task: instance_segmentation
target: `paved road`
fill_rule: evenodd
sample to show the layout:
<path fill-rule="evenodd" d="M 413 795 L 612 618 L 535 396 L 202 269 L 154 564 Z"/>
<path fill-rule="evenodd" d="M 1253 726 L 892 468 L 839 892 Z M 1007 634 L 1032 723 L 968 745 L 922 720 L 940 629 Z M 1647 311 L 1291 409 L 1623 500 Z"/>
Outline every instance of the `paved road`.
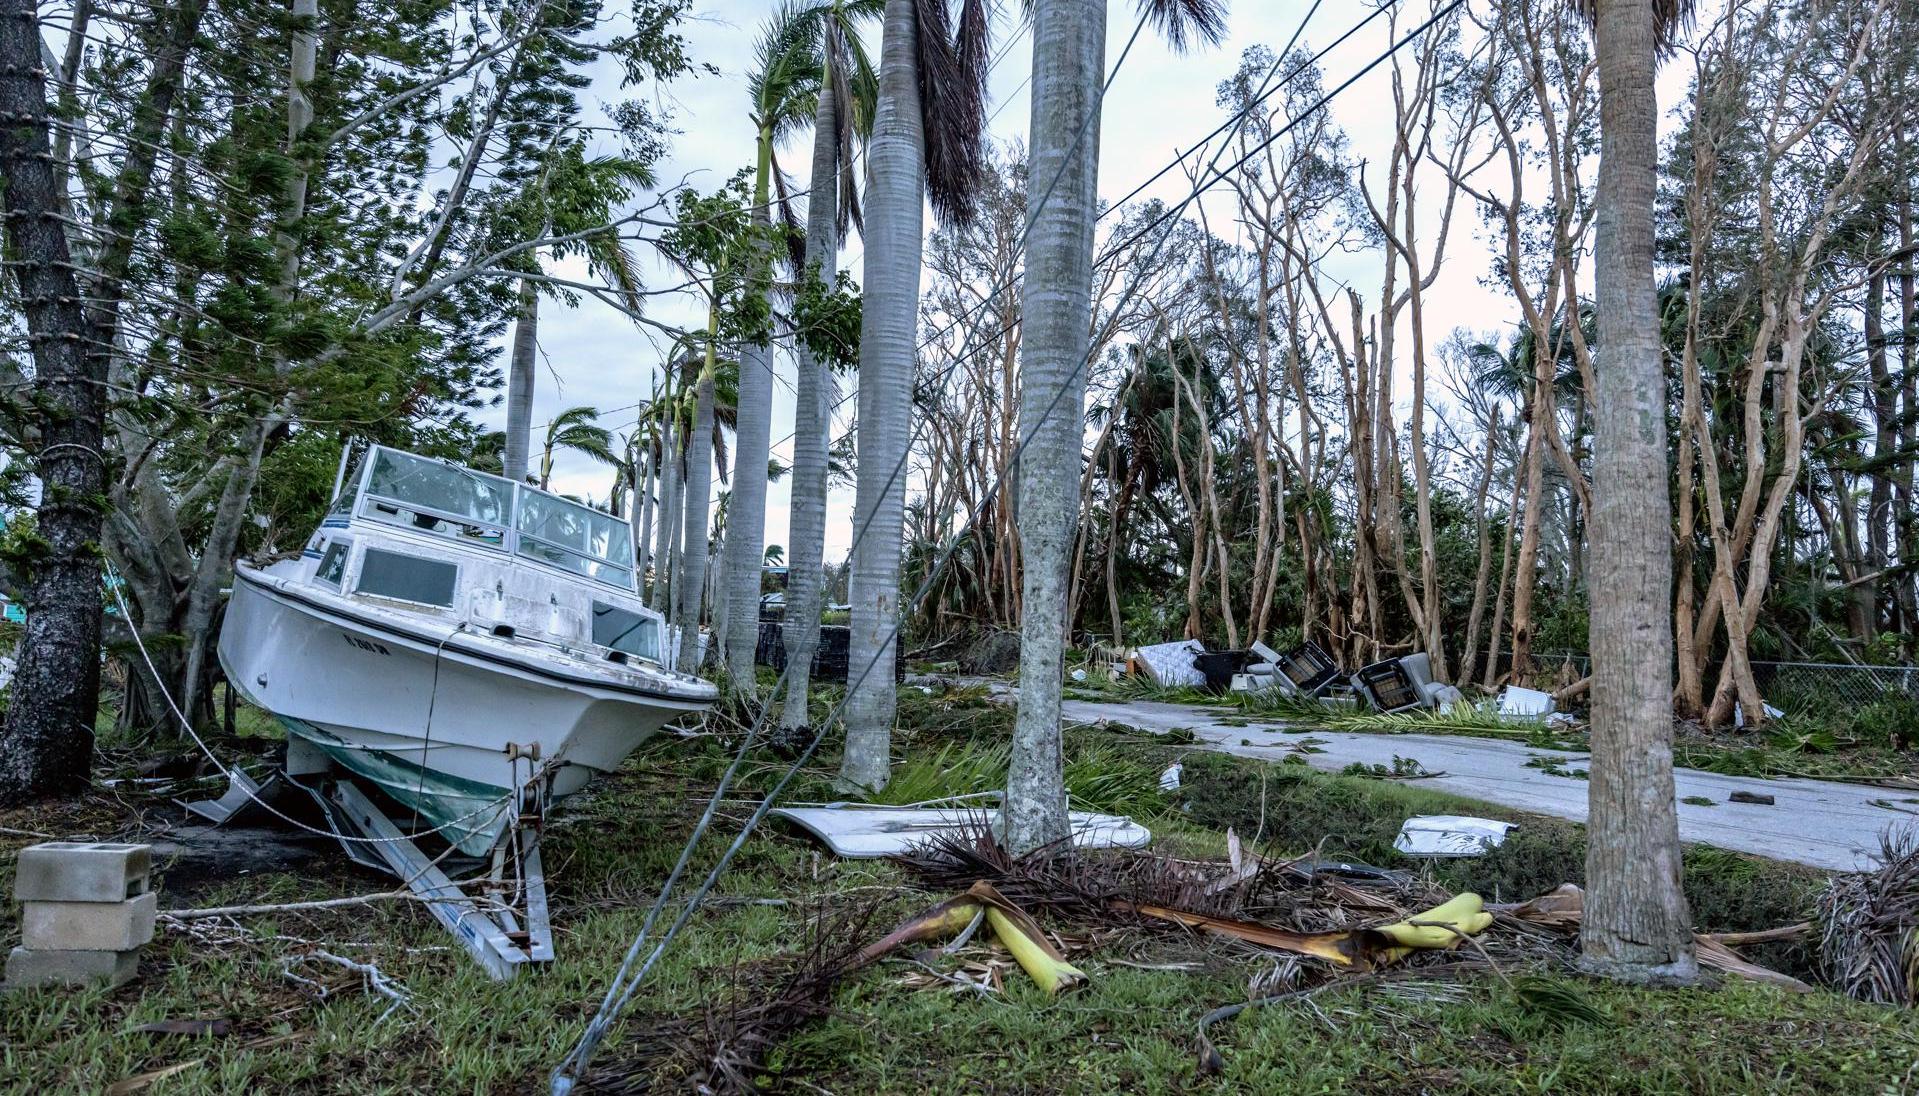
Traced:
<path fill-rule="evenodd" d="M 1062 716 L 1078 722 L 1112 721 L 1159 733 L 1182 727 L 1190 729 L 1208 749 L 1275 761 L 1290 755 L 1302 738 L 1311 738 L 1320 751 L 1300 755 L 1315 768 L 1337 771 L 1352 763 L 1391 765 L 1395 755 L 1416 760 L 1427 770 L 1446 774 L 1417 782 L 1423 786 L 1526 811 L 1583 822 L 1587 814 L 1587 782 L 1526 766 L 1527 761 L 1545 754 L 1569 770 L 1584 769 L 1588 755 L 1538 749 L 1516 742 L 1455 736 L 1342 733 L 1313 729 L 1300 734 L 1271 730 L 1272 722 L 1250 727 L 1225 724 L 1234 714 L 1198 707 L 1152 702 L 1109 703 L 1066 700 Z M 1676 771 L 1679 821 L 1682 839 L 1831 870 L 1853 870 L 1869 866 L 1879 849 L 1879 833 L 1889 825 L 1919 824 L 1919 818 L 1870 802 L 1881 799 L 1909 811 L 1919 811 L 1919 794 L 1877 787 L 1803 779 L 1756 779 L 1681 769 Z M 1776 800 L 1771 806 L 1728 802 L 1730 793 L 1741 790 L 1770 795 Z M 1686 804 L 1686 797 L 1710 798 L 1715 806 Z"/>

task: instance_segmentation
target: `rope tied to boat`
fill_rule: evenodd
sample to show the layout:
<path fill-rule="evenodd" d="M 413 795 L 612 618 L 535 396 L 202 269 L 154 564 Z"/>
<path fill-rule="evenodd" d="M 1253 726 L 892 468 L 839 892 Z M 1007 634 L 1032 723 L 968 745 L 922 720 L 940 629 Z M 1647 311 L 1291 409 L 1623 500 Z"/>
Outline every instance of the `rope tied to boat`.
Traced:
<path fill-rule="evenodd" d="M 355 836 L 311 826 L 282 812 L 255 793 L 249 785 L 250 779 L 237 765 L 230 768 L 215 754 L 174 699 L 145 644 L 120 588 L 124 581 L 109 559 L 105 564 L 109 579 L 108 586 L 153 682 L 169 709 L 198 748 L 228 782 L 230 787 L 237 788 L 250 800 L 278 819 L 303 831 L 344 842 L 375 845 L 414 841 L 421 837 L 434 835 L 477 818 L 489 811 L 497 813 L 510 805 L 514 794 L 511 790 L 468 813 L 428 830 L 391 838 Z"/>

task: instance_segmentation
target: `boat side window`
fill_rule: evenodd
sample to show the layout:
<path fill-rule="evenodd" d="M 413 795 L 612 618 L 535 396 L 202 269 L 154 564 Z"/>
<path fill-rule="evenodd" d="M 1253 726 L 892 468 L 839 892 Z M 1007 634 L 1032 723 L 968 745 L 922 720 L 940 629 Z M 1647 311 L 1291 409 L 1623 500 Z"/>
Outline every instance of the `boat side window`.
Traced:
<path fill-rule="evenodd" d="M 448 608 L 453 605 L 458 573 L 456 564 L 370 547 L 363 555 L 355 590 L 359 593 Z"/>
<path fill-rule="evenodd" d="M 501 548 L 511 506 L 511 487 L 506 481 L 441 462 L 381 448 L 375 452 L 373 468 L 366 488 L 367 504 L 362 513 L 372 519 L 465 542 Z"/>
<path fill-rule="evenodd" d="M 576 503 L 530 489 L 522 489 L 517 513 L 518 551 L 524 556 L 625 589 L 633 588 L 631 527 L 624 521 Z"/>
<path fill-rule="evenodd" d="M 340 588 L 348 554 L 351 548 L 351 541 L 336 539 L 329 543 L 315 572 L 315 581 L 329 585 L 336 589 Z"/>
<path fill-rule="evenodd" d="M 656 662 L 659 660 L 659 623 L 656 618 L 595 600 L 592 605 L 593 614 L 592 633 L 593 642 L 597 645 Z"/>

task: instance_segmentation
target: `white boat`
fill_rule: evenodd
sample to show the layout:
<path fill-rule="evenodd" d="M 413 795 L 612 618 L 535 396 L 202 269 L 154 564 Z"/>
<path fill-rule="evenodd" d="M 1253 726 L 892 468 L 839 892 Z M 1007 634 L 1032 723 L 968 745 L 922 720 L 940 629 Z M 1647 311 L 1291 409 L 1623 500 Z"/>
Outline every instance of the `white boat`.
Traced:
<path fill-rule="evenodd" d="M 249 701 L 278 717 L 290 734 L 289 776 L 324 759 L 370 782 L 470 854 L 483 856 L 499 840 L 512 812 L 485 808 L 506 803 L 538 772 L 547 802 L 575 793 L 595 774 L 609 771 L 668 721 L 713 702 L 715 686 L 663 666 L 663 621 L 637 595 L 630 524 L 557 495 L 447 462 L 372 446 L 299 558 L 260 568 L 239 564 L 218 650 L 228 679 Z"/>

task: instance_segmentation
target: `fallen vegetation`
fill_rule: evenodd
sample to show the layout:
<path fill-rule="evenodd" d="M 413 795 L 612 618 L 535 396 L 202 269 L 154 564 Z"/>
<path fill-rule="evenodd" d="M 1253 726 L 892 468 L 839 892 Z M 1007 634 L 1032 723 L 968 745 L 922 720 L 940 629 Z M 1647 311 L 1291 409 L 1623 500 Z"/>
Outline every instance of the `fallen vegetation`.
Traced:
<path fill-rule="evenodd" d="M 1919 1056 L 1919 1024 L 1910 1013 L 1728 977 L 1707 990 L 1659 994 L 1591 982 L 1571 973 L 1566 932 L 1501 919 L 1469 943 L 1396 960 L 1368 973 L 1110 905 L 1122 889 L 1130 902 L 1310 935 L 1392 925 L 1470 891 L 1492 908 L 1541 896 L 1584 875 L 1581 828 L 1468 802 L 1404 782 L 1346 778 L 1197 751 L 1157 738 L 1081 726 L 1066 735 L 1075 794 L 1132 811 L 1159 839 L 1121 873 L 1072 883 L 970 861 L 947 869 L 833 859 L 791 832 L 767 831 L 748 842 L 716 896 L 610 1040 L 592 1081 L 604 1091 L 771 1088 L 831 1092 L 1489 1091 L 1895 1091 Z M 0 997 L 0 1035 L 9 1077 L 30 1090 L 190 1093 L 297 1087 L 309 1091 L 532 1091 L 578 1032 L 729 753 L 724 738 L 659 739 L 579 799 L 552 826 L 546 843 L 560 958 L 548 972 L 503 986 L 486 981 L 415 903 L 400 900 L 171 920 L 144 960 L 141 980 L 116 991 Z M 994 778 L 1011 714 L 979 691 L 903 691 L 901 750 L 904 769 L 925 796 L 966 794 Z M 1750 933 L 1808 921 L 1824 882 L 1820 874 L 1695 847 L 1687 855 L 1687 888 L 1702 932 Z M 255 907 L 353 897 L 390 888 L 321 844 L 288 868 L 220 876 L 185 858 L 162 864 L 163 904 L 174 908 Z M 956 948 L 949 937 L 861 959 L 887 932 L 984 879 L 1028 915 L 1085 983 L 1049 997 L 984 923 Z M 1520 821 L 1504 845 L 1486 857 L 1418 865 L 1391 852 L 1392 835 L 1407 814 L 1444 811 Z M 173 817 L 163 799 L 125 792 L 42 813 L 0 817 L 9 850 L 31 842 L 19 831 L 132 836 Z M 1806 936 L 1734 945 L 1742 957 L 1809 982 L 1824 978 Z M 1282 856 L 1400 868 L 1384 883 L 1283 871 Z M 724 820 L 737 825 L 781 762 L 769 751 L 748 773 Z M 832 757 L 806 772 L 794 799 L 831 799 Z M 409 1002 L 404 1008 L 322 952 L 371 967 Z M 1162 792 L 1157 775 L 1179 759 L 1182 787 Z M 1230 828 L 1243 852 L 1238 875 L 1227 847 Z"/>

